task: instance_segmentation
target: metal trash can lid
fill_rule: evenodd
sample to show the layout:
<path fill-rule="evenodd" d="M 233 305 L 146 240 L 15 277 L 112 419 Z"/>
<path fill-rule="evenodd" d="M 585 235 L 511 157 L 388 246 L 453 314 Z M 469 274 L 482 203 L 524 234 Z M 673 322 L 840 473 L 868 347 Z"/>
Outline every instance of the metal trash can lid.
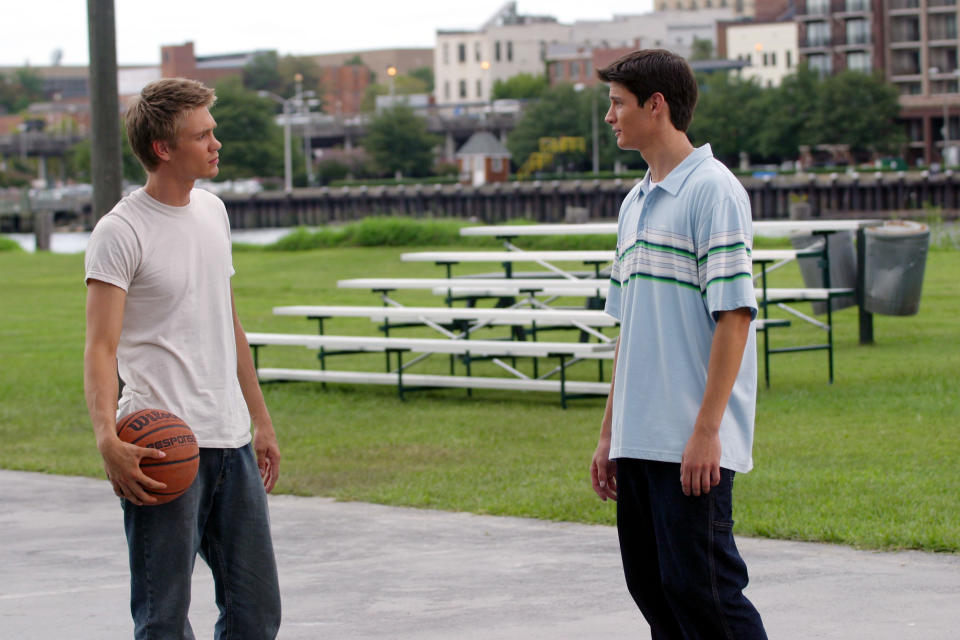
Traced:
<path fill-rule="evenodd" d="M 884 222 L 882 225 L 866 227 L 865 232 L 870 235 L 875 235 L 887 237 L 898 237 L 923 235 L 928 233 L 929 229 L 926 224 L 908 220 L 893 220 Z"/>

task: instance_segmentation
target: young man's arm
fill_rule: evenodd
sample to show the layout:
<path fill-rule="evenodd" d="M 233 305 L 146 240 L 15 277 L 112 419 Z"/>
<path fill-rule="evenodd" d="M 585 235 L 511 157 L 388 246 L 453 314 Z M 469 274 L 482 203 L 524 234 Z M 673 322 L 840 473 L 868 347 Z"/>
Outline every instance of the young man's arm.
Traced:
<path fill-rule="evenodd" d="M 268 493 L 272 491 L 277 481 L 279 474 L 280 453 L 275 431 L 260 388 L 255 367 L 246 336 L 239 319 L 231 289 L 231 297 L 237 354 L 237 374 L 243 395 L 254 426 L 254 447 L 265 489 Z"/>
<path fill-rule="evenodd" d="M 751 311 L 748 307 L 719 313 L 711 347 L 705 392 L 692 434 L 686 445 L 681 462 L 681 483 L 684 494 L 697 496 L 707 493 L 720 482 L 720 462 L 722 450 L 719 435 L 720 424 L 741 365 L 751 323 Z"/>
<path fill-rule="evenodd" d="M 84 378 L 85 396 L 99 451 L 103 457 L 105 470 L 116 494 L 138 505 L 155 503 L 157 499 L 148 494 L 145 489 L 162 490 L 166 485 L 151 479 L 143 473 L 139 465 L 143 457 L 160 458 L 166 456 L 163 452 L 122 442 L 116 434 L 116 418 L 118 389 L 116 359 L 117 349 L 122 326 L 126 292 L 118 287 L 91 278 L 88 282 L 86 314 L 86 336 L 84 358 Z"/>
<path fill-rule="evenodd" d="M 610 388 L 601 425 L 601 434 L 591 464 L 590 471 L 593 488 L 599 497 L 604 501 L 608 499 L 617 500 L 616 470 L 616 462 L 609 459 L 612 424 L 612 414 L 614 385 L 619 348 L 619 335 L 615 347 L 613 366 L 610 384 Z"/>

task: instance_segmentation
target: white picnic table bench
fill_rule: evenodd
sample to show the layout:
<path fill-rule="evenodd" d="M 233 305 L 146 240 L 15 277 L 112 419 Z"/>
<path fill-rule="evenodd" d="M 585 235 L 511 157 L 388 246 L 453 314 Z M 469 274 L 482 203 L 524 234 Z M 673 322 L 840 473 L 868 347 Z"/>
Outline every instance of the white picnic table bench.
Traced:
<path fill-rule="evenodd" d="M 418 388 L 452 387 L 471 389 L 515 389 L 560 392 L 561 404 L 565 409 L 568 400 L 583 395 L 605 395 L 609 390 L 609 383 L 599 382 L 567 381 L 567 367 L 580 360 L 609 360 L 613 358 L 615 343 L 600 343 L 516 341 L 427 338 L 315 335 L 263 333 L 247 333 L 248 343 L 252 349 L 256 369 L 261 380 L 299 380 L 396 385 L 399 396 L 403 398 L 405 393 Z M 319 351 L 320 370 L 264 368 L 259 365 L 259 349 L 269 346 L 299 346 Z M 447 354 L 460 356 L 466 367 L 466 375 L 454 375 L 451 361 L 451 375 L 419 374 L 404 373 L 406 368 L 418 361 L 403 363 L 402 356 L 406 352 L 429 354 Z M 333 355 L 363 352 L 387 352 L 387 372 L 330 371 L 326 369 L 326 358 Z M 496 359 L 497 355 L 503 357 L 559 358 L 559 366 L 541 376 L 537 374 L 536 359 L 533 378 Z M 513 375 L 509 377 L 473 376 L 471 370 L 471 360 L 490 358 Z M 396 367 L 391 371 L 390 354 L 396 354 Z M 559 372 L 559 380 L 547 379 Z"/>

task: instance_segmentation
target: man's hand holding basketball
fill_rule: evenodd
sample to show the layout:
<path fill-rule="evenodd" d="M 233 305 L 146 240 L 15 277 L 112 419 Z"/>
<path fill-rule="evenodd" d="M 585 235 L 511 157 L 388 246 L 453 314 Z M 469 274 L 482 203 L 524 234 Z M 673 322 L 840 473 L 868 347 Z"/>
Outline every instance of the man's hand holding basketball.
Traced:
<path fill-rule="evenodd" d="M 113 486 L 115 494 L 139 506 L 157 503 L 156 498 L 147 493 L 146 489 L 161 490 L 166 488 L 165 484 L 152 479 L 142 472 L 140 461 L 145 458 L 163 458 L 166 454 L 159 450 L 141 447 L 123 442 L 115 437 L 98 442 L 98 448 L 103 458 L 107 477 Z"/>

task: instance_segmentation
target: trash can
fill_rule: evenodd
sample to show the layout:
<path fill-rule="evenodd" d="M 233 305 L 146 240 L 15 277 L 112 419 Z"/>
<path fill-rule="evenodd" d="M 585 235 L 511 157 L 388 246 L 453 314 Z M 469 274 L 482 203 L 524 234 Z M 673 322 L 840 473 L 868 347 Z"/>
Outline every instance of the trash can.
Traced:
<path fill-rule="evenodd" d="M 926 260 L 930 239 L 930 231 L 928 225 L 910 221 L 891 221 L 884 224 L 865 228 L 865 273 L 864 310 L 877 314 L 903 316 L 914 315 L 918 312 Z"/>
<path fill-rule="evenodd" d="M 829 288 L 857 288 L 857 263 L 853 231 L 843 231 L 827 235 L 830 278 Z M 825 287 L 823 270 L 820 257 L 809 257 L 797 259 L 806 288 L 821 288 Z M 824 236 L 820 234 L 792 236 L 791 240 L 792 246 L 798 250 L 807 249 L 824 243 Z M 840 296 L 831 300 L 831 310 L 836 311 L 856 304 L 855 296 Z M 826 302 L 813 302 L 813 310 L 816 315 L 826 313 Z"/>

